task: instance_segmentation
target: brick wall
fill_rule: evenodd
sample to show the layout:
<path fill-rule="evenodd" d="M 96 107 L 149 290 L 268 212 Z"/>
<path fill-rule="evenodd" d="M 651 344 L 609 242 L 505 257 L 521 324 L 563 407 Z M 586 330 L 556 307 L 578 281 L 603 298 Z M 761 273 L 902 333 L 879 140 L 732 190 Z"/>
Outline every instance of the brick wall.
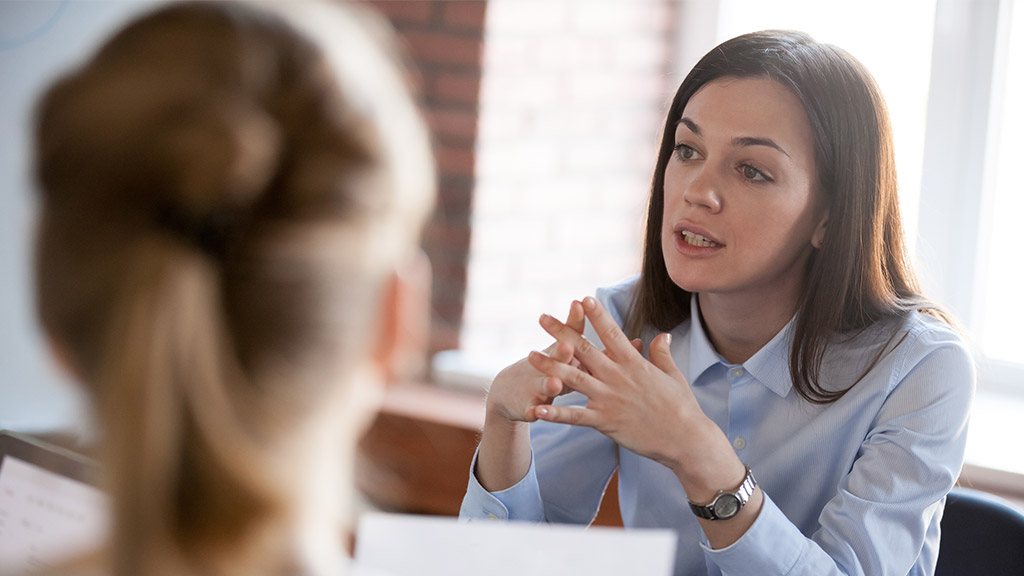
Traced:
<path fill-rule="evenodd" d="M 435 271 L 432 351 L 461 348 L 470 356 L 507 358 L 520 355 L 546 341 L 535 320 L 542 311 L 563 316 L 570 301 L 638 270 L 644 210 L 660 122 L 677 81 L 670 69 L 675 14 L 672 0 L 489 0 L 485 1 L 365 0 L 393 22 L 417 70 L 414 83 L 433 133 L 440 170 L 439 208 L 425 235 L 425 246 Z"/>
<path fill-rule="evenodd" d="M 365 0 L 364 4 L 370 5 L 389 19 L 396 29 L 413 67 L 413 83 L 432 133 L 439 170 L 439 194 L 437 210 L 425 232 L 424 247 L 432 262 L 434 275 L 431 351 L 458 348 L 462 318 L 470 237 L 470 220 L 473 195 L 483 40 L 487 2 L 451 0 Z"/>
<path fill-rule="evenodd" d="M 462 347 L 471 365 L 479 361 L 506 362 L 550 341 L 536 324 L 542 311 L 564 318 L 570 301 L 593 293 L 595 287 L 617 281 L 639 270 L 644 215 L 660 125 L 677 82 L 670 72 L 675 8 L 670 1 L 490 0 L 488 7 L 470 258 Z"/>

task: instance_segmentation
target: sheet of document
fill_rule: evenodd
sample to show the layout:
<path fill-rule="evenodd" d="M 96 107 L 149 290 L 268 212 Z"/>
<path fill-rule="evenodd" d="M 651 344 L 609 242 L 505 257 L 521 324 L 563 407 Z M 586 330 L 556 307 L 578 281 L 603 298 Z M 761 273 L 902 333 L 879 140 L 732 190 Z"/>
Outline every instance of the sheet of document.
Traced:
<path fill-rule="evenodd" d="M 103 543 L 108 534 L 107 500 L 105 495 L 95 487 L 65 477 L 7 455 L 0 466 L 0 574 L 23 574 L 34 571 L 44 570 L 72 557 L 95 549 Z"/>
<path fill-rule="evenodd" d="M 463 524 L 452 518 L 373 513 L 362 516 L 357 533 L 356 562 L 359 572 L 395 576 L 476 576 L 482 574 L 493 576 L 564 576 L 568 574 L 586 574 L 590 576 L 641 574 L 649 576 L 671 576 L 674 567 L 676 536 L 669 530 L 631 530 L 597 527 L 587 528 L 568 526 L 494 522 Z"/>

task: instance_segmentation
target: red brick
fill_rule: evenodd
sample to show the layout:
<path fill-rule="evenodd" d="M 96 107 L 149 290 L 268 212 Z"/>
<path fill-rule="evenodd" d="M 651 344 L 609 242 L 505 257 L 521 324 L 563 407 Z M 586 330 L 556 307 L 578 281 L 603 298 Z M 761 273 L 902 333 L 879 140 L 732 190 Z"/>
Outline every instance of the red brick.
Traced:
<path fill-rule="evenodd" d="M 480 78 L 478 74 L 468 73 L 440 73 L 434 78 L 431 95 L 436 103 L 469 104 L 475 106 L 479 100 L 480 88 Z"/>
<path fill-rule="evenodd" d="M 471 147 L 460 147 L 441 144 L 435 148 L 435 153 L 441 172 L 458 175 L 472 176 L 474 173 L 474 153 Z"/>
<path fill-rule="evenodd" d="M 369 0 L 364 2 L 380 12 L 394 24 L 409 23 L 409 22 L 420 23 L 429 22 L 433 16 L 433 12 L 436 2 L 419 0 Z"/>
<path fill-rule="evenodd" d="M 451 250 L 440 249 L 435 251 L 432 260 L 434 286 L 438 288 L 438 296 L 455 294 L 465 289 L 466 273 L 466 259 L 455 261 L 446 260 L 444 256 Z M 437 300 L 445 299 L 440 297 Z"/>
<path fill-rule="evenodd" d="M 431 243 L 440 246 L 453 247 L 468 247 L 470 242 L 470 229 L 468 225 L 452 225 L 450 226 L 436 226 L 427 232 L 427 238 Z"/>
<path fill-rule="evenodd" d="M 437 317 L 434 318 L 431 330 L 431 339 L 429 349 L 430 354 L 444 350 L 459 349 L 459 336 L 458 321 L 455 322 L 455 328 L 447 326 L 442 327 L 441 323 Z"/>
<path fill-rule="evenodd" d="M 459 286 L 455 286 L 442 282 L 437 282 L 434 287 L 439 293 L 439 297 L 434 302 L 434 312 L 439 314 L 442 318 L 453 319 L 458 319 L 462 312 L 462 291 Z"/>
<path fill-rule="evenodd" d="M 461 185 L 449 186 L 445 182 L 451 175 L 442 172 L 441 182 L 438 189 L 438 206 L 444 209 L 445 224 L 454 225 L 463 222 L 468 222 L 474 189 Z"/>
<path fill-rule="evenodd" d="M 421 63 L 449 64 L 479 67 L 481 62 L 482 54 L 482 40 L 476 37 L 456 36 L 435 32 L 408 31 L 403 35 L 410 49 L 410 54 L 412 58 Z"/>
<path fill-rule="evenodd" d="M 485 22 L 485 18 L 487 2 L 482 0 L 462 0 L 454 1 L 444 2 L 444 22 L 449 25 L 455 28 L 462 28 L 476 30 L 483 30 Z"/>
<path fill-rule="evenodd" d="M 478 123 L 478 113 L 447 109 L 434 109 L 424 113 L 432 133 L 442 141 L 459 140 L 474 141 L 477 135 Z"/>

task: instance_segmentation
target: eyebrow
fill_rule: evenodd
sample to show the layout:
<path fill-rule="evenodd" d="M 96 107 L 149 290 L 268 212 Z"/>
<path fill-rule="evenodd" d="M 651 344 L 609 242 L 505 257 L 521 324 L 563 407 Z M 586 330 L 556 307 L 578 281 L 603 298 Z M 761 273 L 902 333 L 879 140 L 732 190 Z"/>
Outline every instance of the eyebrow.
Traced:
<path fill-rule="evenodd" d="M 784 149 L 771 139 L 758 137 L 737 137 L 732 142 L 733 146 L 739 147 L 760 146 L 766 146 L 777 150 L 788 157 L 791 157 Z M 681 124 L 685 125 L 691 132 L 698 136 L 702 135 L 700 127 L 695 122 L 688 118 L 684 117 L 677 122 L 677 126 Z"/>

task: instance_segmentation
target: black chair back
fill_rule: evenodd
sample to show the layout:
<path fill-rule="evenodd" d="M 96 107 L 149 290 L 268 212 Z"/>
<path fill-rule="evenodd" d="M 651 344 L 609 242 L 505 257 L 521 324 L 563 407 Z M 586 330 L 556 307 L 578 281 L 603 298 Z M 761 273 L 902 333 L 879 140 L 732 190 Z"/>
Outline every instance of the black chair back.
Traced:
<path fill-rule="evenodd" d="M 1024 576 L 1024 512 L 1002 499 L 987 493 L 965 488 L 955 487 L 948 496 L 941 524 L 941 541 L 935 576 Z"/>

